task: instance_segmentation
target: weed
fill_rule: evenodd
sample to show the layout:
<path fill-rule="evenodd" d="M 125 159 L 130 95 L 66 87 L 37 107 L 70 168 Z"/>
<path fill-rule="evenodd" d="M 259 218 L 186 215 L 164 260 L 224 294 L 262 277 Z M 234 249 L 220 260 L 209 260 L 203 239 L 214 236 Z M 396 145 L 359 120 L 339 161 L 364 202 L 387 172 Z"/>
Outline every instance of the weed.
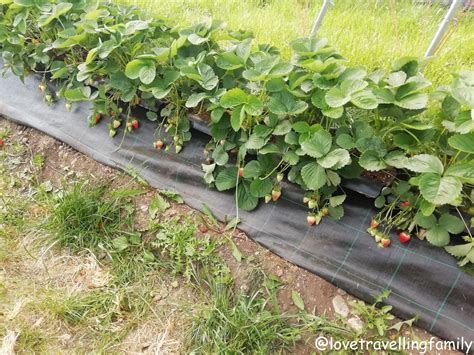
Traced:
<path fill-rule="evenodd" d="M 86 249 L 96 251 L 100 245 L 109 245 L 113 239 L 121 235 L 130 228 L 133 220 L 133 211 L 126 197 L 107 195 L 108 189 L 106 185 L 96 186 L 82 182 L 74 184 L 70 190 L 66 190 L 56 195 L 52 215 L 49 221 L 48 227 L 54 234 L 55 241 L 61 246 L 65 246 L 75 251 L 80 251 Z"/>
<path fill-rule="evenodd" d="M 152 244 L 167 261 L 168 268 L 172 270 L 173 274 L 181 274 L 185 276 L 187 280 L 198 277 L 200 271 L 203 267 L 211 271 L 214 276 L 221 276 L 226 277 L 228 270 L 221 260 L 216 254 L 216 250 L 218 243 L 207 236 L 200 238 L 195 237 L 196 227 L 189 217 L 182 220 L 174 219 L 156 225 L 156 237 Z"/>
<path fill-rule="evenodd" d="M 191 335 L 192 345 L 195 351 L 207 353 L 252 353 L 263 354 L 278 350 L 288 349 L 300 339 L 306 327 L 296 323 L 297 317 L 279 312 L 278 306 L 271 302 L 277 292 L 277 287 L 264 287 L 263 279 L 262 274 L 253 276 L 248 291 L 236 293 L 232 284 L 222 283 L 211 278 L 208 285 L 211 298 L 210 303 L 201 310 L 193 320 Z"/>

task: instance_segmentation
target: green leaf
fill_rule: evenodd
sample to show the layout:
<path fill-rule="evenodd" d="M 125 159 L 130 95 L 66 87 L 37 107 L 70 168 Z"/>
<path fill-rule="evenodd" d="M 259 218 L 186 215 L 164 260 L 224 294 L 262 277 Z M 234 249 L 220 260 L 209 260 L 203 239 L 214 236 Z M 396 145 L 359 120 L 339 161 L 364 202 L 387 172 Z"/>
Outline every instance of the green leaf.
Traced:
<path fill-rule="evenodd" d="M 332 218 L 336 220 L 340 220 L 344 215 L 344 210 L 342 206 L 338 206 L 334 207 L 333 206 L 329 206 L 328 209 L 329 210 L 329 214 Z"/>
<path fill-rule="evenodd" d="M 342 204 L 345 200 L 347 196 L 348 195 L 337 195 L 339 196 L 334 196 L 330 197 L 329 202 L 331 207 L 336 207 Z"/>
<path fill-rule="evenodd" d="M 320 158 L 326 155 L 330 151 L 332 144 L 332 137 L 330 133 L 325 130 L 321 129 L 314 134 L 311 138 L 303 143 L 301 147 L 304 152 L 308 155 L 315 158 Z"/>
<path fill-rule="evenodd" d="M 73 6 L 73 4 L 65 2 L 64 3 L 60 3 L 56 5 L 53 5 L 52 12 L 51 14 L 41 15 L 43 16 L 39 17 L 37 22 L 38 26 L 39 27 L 43 27 L 47 25 L 53 21 L 53 20 L 58 18 L 62 15 L 69 11 Z"/>
<path fill-rule="evenodd" d="M 305 309 L 305 305 L 303 300 L 301 296 L 297 291 L 293 290 L 292 289 L 291 297 L 292 295 L 292 300 L 295 306 L 302 311 L 306 310 Z"/>
<path fill-rule="evenodd" d="M 217 226 L 219 223 L 215 216 L 214 215 L 212 211 L 207 204 L 203 203 L 202 206 L 202 212 L 208 217 L 212 224 Z"/>
<path fill-rule="evenodd" d="M 247 95 L 244 91 L 239 88 L 235 88 L 226 92 L 220 99 L 220 105 L 225 108 L 232 108 L 246 103 L 247 101 Z"/>
<path fill-rule="evenodd" d="M 386 168 L 388 166 L 387 165 L 382 158 L 381 158 L 379 153 L 375 151 L 371 150 L 365 150 L 367 151 L 363 152 L 359 159 L 359 165 L 363 167 L 365 169 L 369 171 L 378 171 Z"/>
<path fill-rule="evenodd" d="M 362 109 L 368 110 L 372 110 L 376 108 L 377 108 L 378 104 L 377 98 L 375 96 L 370 90 L 364 90 L 362 91 L 354 94 L 351 98 L 351 102 L 356 106 Z"/>
<path fill-rule="evenodd" d="M 459 258 L 460 257 L 464 257 L 468 255 L 474 247 L 474 243 L 466 243 L 468 244 L 463 244 L 452 246 L 446 246 L 445 249 L 448 253 Z"/>
<path fill-rule="evenodd" d="M 150 60 L 146 60 L 148 61 L 144 61 L 144 64 L 140 70 L 139 75 L 141 82 L 145 84 L 149 84 L 153 82 L 155 78 L 156 74 L 156 70 L 155 63 Z"/>
<path fill-rule="evenodd" d="M 303 121 L 298 121 L 293 124 L 292 127 L 293 130 L 298 133 L 304 133 L 309 132 L 310 128 L 309 124 L 307 122 Z"/>
<path fill-rule="evenodd" d="M 136 59 L 129 62 L 126 66 L 125 70 L 125 74 L 128 78 L 132 79 L 135 79 L 139 78 L 140 72 L 141 70 L 144 65 L 143 60 Z"/>
<path fill-rule="evenodd" d="M 191 95 L 190 95 L 186 102 L 185 106 L 189 108 L 193 108 L 197 106 L 203 99 L 208 97 L 208 94 L 206 93 L 195 93 Z"/>
<path fill-rule="evenodd" d="M 325 99 L 327 104 L 331 107 L 335 108 L 340 107 L 344 105 L 350 101 L 351 99 L 350 95 L 346 95 L 341 89 L 337 87 L 332 87 L 326 94 Z"/>
<path fill-rule="evenodd" d="M 420 154 L 405 160 L 405 168 L 415 172 L 422 173 L 436 173 L 440 175 L 443 174 L 444 168 L 443 164 L 439 158 L 433 155 L 427 154 Z"/>
<path fill-rule="evenodd" d="M 65 90 L 64 95 L 65 99 L 71 102 L 76 102 L 81 101 L 88 100 L 91 94 L 91 90 L 90 87 L 86 86 L 85 87 L 81 87 L 72 89 Z"/>
<path fill-rule="evenodd" d="M 170 207 L 170 204 L 162 197 L 158 194 L 156 194 L 153 199 L 152 199 L 148 208 L 149 213 L 151 218 L 153 219 L 157 217 L 158 212 L 162 212 L 166 210 Z"/>
<path fill-rule="evenodd" d="M 272 192 L 273 185 L 270 179 L 260 180 L 262 179 L 257 179 L 253 181 L 252 181 L 250 185 L 250 190 L 251 194 L 255 197 L 260 197 L 258 198 L 264 197 Z"/>
<path fill-rule="evenodd" d="M 245 165 L 244 170 L 244 178 L 249 179 L 251 179 L 259 177 L 262 172 L 262 168 L 258 160 L 252 160 Z"/>
<path fill-rule="evenodd" d="M 225 52 L 218 56 L 216 60 L 216 65 L 221 68 L 225 70 L 234 70 L 243 67 L 243 63 L 241 58 L 239 58 L 236 54 L 229 52 Z"/>
<path fill-rule="evenodd" d="M 246 211 L 250 211 L 256 208 L 256 207 L 258 203 L 258 198 L 252 195 L 250 191 L 250 185 L 248 182 L 244 181 L 244 182 L 239 184 L 237 188 L 237 193 L 238 207 Z"/>
<path fill-rule="evenodd" d="M 472 107 L 470 108 L 474 107 L 474 87 L 470 86 L 472 87 L 457 87 L 453 88 L 452 92 L 452 96 L 460 103 L 467 106 Z"/>
<path fill-rule="evenodd" d="M 283 120 L 277 125 L 273 131 L 273 134 L 276 135 L 283 135 L 287 134 L 290 131 L 292 127 L 290 121 L 286 120 Z"/>
<path fill-rule="evenodd" d="M 212 158 L 213 158 L 215 163 L 220 166 L 223 166 L 228 162 L 229 158 L 228 154 L 225 150 L 221 145 L 218 145 L 212 154 Z"/>
<path fill-rule="evenodd" d="M 438 224 L 449 232 L 449 233 L 456 234 L 463 232 L 465 228 L 465 226 L 463 222 L 460 218 L 447 213 L 444 213 L 439 219 Z"/>
<path fill-rule="evenodd" d="M 396 101 L 396 105 L 406 109 L 415 110 L 422 109 L 426 107 L 428 100 L 428 95 L 424 93 L 418 93 L 410 95 L 409 95 L 398 101 Z"/>
<path fill-rule="evenodd" d="M 460 151 L 468 153 L 474 154 L 474 132 L 470 132 L 472 133 L 464 134 L 458 134 L 451 136 L 448 140 L 449 145 L 454 148 Z"/>
<path fill-rule="evenodd" d="M 116 250 L 120 252 L 125 250 L 126 249 L 130 246 L 129 242 L 126 236 L 120 236 L 122 237 L 115 238 L 112 242 L 113 245 Z"/>
<path fill-rule="evenodd" d="M 422 198 L 422 200 L 420 204 L 420 209 L 421 213 L 425 216 L 429 216 L 432 215 L 436 208 L 436 205 L 429 202 Z"/>
<path fill-rule="evenodd" d="M 374 206 L 377 208 L 381 208 L 385 205 L 386 201 L 385 196 L 379 196 L 375 199 L 374 203 Z"/>
<path fill-rule="evenodd" d="M 159 193 L 162 195 L 175 202 L 178 204 L 182 204 L 184 203 L 184 199 L 182 197 L 178 192 L 171 190 L 159 190 Z"/>
<path fill-rule="evenodd" d="M 352 136 L 348 134 L 344 133 L 339 135 L 338 135 L 336 139 L 336 143 L 341 147 L 348 150 L 353 149 L 356 145 L 354 140 Z"/>
<path fill-rule="evenodd" d="M 441 177 L 440 175 L 433 173 L 425 173 L 420 176 L 418 183 L 420 191 L 423 197 L 428 201 L 434 204 L 439 205 L 446 204 L 452 201 L 458 197 L 462 188 L 462 184 L 457 178 L 449 176 Z"/>
<path fill-rule="evenodd" d="M 474 185 L 474 161 L 470 161 L 472 162 L 462 163 L 458 163 L 448 168 L 445 173 L 445 176 L 451 176 L 456 177 L 461 181 L 470 184 Z"/>
<path fill-rule="evenodd" d="M 244 106 L 239 106 L 241 107 L 236 107 L 232 112 L 230 121 L 232 129 L 236 132 L 241 128 L 242 124 L 244 121 L 246 116 L 245 113 Z"/>
<path fill-rule="evenodd" d="M 320 166 L 317 162 L 311 162 L 304 166 L 301 171 L 301 175 L 304 183 L 310 190 L 317 190 L 324 186 L 326 182 L 326 173 L 324 168 Z"/>
<path fill-rule="evenodd" d="M 338 148 L 331 151 L 325 156 L 319 159 L 318 158 L 318 163 L 324 168 L 336 170 L 350 164 L 351 160 L 349 152 L 346 149 Z"/>
<path fill-rule="evenodd" d="M 448 245 L 450 241 L 450 236 L 447 230 L 442 227 L 437 225 L 427 230 L 427 240 L 432 244 L 436 246 L 441 247 Z"/>
<path fill-rule="evenodd" d="M 247 149 L 259 149 L 263 147 L 266 143 L 266 140 L 263 138 L 255 134 L 251 134 L 249 138 L 245 145 Z"/>
<path fill-rule="evenodd" d="M 230 167 L 232 168 L 227 168 L 219 172 L 217 176 L 215 181 L 216 187 L 219 191 L 223 191 L 228 190 L 235 187 L 236 186 L 237 172 L 237 168 L 235 167 Z"/>
<path fill-rule="evenodd" d="M 435 216 L 434 215 L 430 215 L 428 216 L 418 213 L 417 214 L 414 220 L 416 224 L 423 228 L 428 229 L 432 228 L 437 224 L 437 220 Z"/>

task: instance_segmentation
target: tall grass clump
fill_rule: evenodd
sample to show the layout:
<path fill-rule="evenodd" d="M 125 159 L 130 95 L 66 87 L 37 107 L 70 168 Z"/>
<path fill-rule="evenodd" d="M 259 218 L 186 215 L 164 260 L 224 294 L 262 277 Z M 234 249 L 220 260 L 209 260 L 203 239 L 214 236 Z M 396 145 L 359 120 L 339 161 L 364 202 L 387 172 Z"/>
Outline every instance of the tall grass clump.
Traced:
<path fill-rule="evenodd" d="M 112 194 L 107 194 L 108 189 L 107 185 L 103 185 L 95 186 L 84 182 L 80 182 L 73 185 L 70 189 L 66 189 L 54 197 L 54 204 L 48 224 L 48 228 L 52 233 L 56 243 L 62 246 L 67 247 L 74 251 L 80 251 L 85 249 L 94 250 L 101 244 L 107 244 L 114 238 L 121 235 L 124 231 L 132 222 L 132 215 L 125 202 L 121 197 L 117 197 Z"/>

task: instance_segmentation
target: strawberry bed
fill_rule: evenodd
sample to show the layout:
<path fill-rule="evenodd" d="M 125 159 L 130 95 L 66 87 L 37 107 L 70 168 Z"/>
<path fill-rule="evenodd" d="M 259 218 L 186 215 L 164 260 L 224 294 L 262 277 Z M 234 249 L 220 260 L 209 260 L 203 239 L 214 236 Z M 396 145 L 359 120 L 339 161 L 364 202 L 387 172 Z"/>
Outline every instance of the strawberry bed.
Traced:
<path fill-rule="evenodd" d="M 452 84 L 430 90 L 430 82 L 421 74 L 427 60 L 410 57 L 395 60 L 390 71 L 378 70 L 370 73 L 361 67 L 350 67 L 338 51 L 321 38 L 303 38 L 290 43 L 293 55 L 290 62 L 282 57 L 278 48 L 253 42 L 252 34 L 244 31 L 228 31 L 222 22 L 211 21 L 186 28 L 171 27 L 165 20 L 145 16 L 139 9 L 84 0 L 72 3 L 40 0 L 5 0 L 1 4 L 0 43 L 5 72 L 12 72 L 22 78 L 31 73 L 40 73 L 44 79 L 39 85 L 47 105 L 62 97 L 70 110 L 76 102 L 89 101 L 93 104 L 89 120 L 91 125 L 107 123 L 111 137 L 116 135 L 120 126 L 126 128 L 124 132 L 134 133 L 141 124 L 133 114 L 133 108 L 141 103 L 148 107 L 147 119 L 156 123 L 156 129 L 166 131 L 169 139 L 153 142 L 156 148 L 180 152 L 191 137 L 189 111 L 204 119 L 211 136 L 203 151 L 207 162 L 201 165 L 206 183 L 220 191 L 234 190 L 238 208 L 247 211 L 255 209 L 261 200 L 275 201 L 285 194 L 283 180 L 299 185 L 305 192 L 303 200 L 308 207 L 306 222 L 316 226 L 326 217 L 338 220 L 343 217 L 346 194 L 342 180 L 358 179 L 363 172 L 382 172 L 382 177 L 396 170 L 396 175 L 375 200 L 375 206 L 381 210 L 373 218 L 367 230 L 381 248 L 390 246 L 390 230 L 399 231 L 399 241 L 406 242 L 416 236 L 455 255 L 463 268 L 474 262 L 474 240 L 470 232 L 474 176 L 474 73 L 467 71 L 454 74 Z M 57 89 L 51 91 L 46 79 L 56 81 Z M 451 236 L 461 234 L 464 240 Z"/>

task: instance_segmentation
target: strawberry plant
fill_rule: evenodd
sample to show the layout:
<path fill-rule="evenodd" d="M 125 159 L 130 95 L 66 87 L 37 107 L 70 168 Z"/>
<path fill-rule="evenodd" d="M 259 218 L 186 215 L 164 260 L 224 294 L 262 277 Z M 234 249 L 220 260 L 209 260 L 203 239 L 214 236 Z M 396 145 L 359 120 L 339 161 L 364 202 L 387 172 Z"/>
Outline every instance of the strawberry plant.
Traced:
<path fill-rule="evenodd" d="M 400 243 L 408 243 L 415 235 L 437 246 L 445 246 L 465 262 L 470 261 L 468 248 L 450 249 L 455 235 L 466 229 L 459 216 L 471 217 L 474 179 L 474 73 L 466 71 L 455 74 L 452 84 L 429 91 L 431 84 L 420 71 L 427 64 L 418 58 L 406 57 L 395 60 L 390 71 L 377 70 L 370 73 L 362 67 L 350 67 L 338 51 L 322 38 L 302 38 L 290 43 L 292 58 L 288 62 L 274 46 L 255 43 L 251 34 L 244 31 L 228 31 L 221 21 L 209 21 L 185 28 L 173 27 L 164 20 L 145 16 L 139 9 L 85 0 L 75 2 L 34 0 L 5 0 L 0 3 L 0 47 L 3 63 L 2 74 L 10 72 L 22 78 L 32 73 L 42 77 L 39 87 L 47 104 L 63 98 L 68 111 L 79 101 L 91 101 L 90 125 L 106 124 L 112 137 L 122 130 L 126 134 L 140 134 L 141 118 L 132 116 L 133 107 L 140 105 L 148 109 L 147 119 L 156 123 L 160 138 L 152 144 L 157 149 L 174 149 L 178 154 L 191 138 L 190 112 L 207 123 L 211 138 L 205 148 L 203 170 L 205 182 L 221 191 L 235 190 L 236 201 L 241 209 L 251 210 L 257 207 L 260 199 L 272 204 L 285 196 L 285 186 L 288 182 L 298 184 L 305 192 L 303 203 L 308 205 L 307 223 L 317 225 L 327 216 L 336 219 L 344 217 L 343 205 L 346 195 L 341 186 L 342 179 L 350 179 L 369 174 L 383 180 L 386 185 L 374 204 L 381 211 L 373 218 L 368 230 L 380 247 L 390 247 L 389 231 L 397 231 Z"/>

